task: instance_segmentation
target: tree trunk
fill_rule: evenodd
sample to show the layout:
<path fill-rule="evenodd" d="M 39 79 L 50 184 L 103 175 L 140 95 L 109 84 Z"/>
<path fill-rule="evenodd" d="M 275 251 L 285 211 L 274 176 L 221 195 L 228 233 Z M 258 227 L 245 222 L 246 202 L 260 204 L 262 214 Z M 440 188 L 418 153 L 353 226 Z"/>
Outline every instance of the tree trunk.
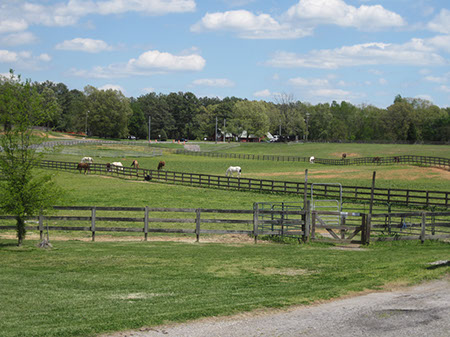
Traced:
<path fill-rule="evenodd" d="M 17 225 L 17 230 L 18 246 L 21 246 L 25 237 L 26 233 L 25 224 L 25 219 L 21 216 L 17 216 L 16 218 L 17 222 L 16 227 Z"/>

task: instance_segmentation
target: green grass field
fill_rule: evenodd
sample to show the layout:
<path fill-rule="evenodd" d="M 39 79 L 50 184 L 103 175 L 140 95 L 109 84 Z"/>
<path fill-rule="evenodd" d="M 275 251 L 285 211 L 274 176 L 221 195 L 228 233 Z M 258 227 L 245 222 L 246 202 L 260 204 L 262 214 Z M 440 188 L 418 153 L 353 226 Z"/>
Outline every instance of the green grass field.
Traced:
<path fill-rule="evenodd" d="M 172 171 L 224 175 L 226 170 L 230 165 L 243 167 L 242 177 L 259 179 L 293 181 L 303 182 L 305 169 L 309 171 L 309 182 L 318 183 L 339 183 L 349 186 L 371 186 L 373 170 L 377 172 L 376 186 L 382 188 L 395 188 L 429 190 L 450 190 L 450 172 L 442 169 L 405 165 L 388 165 L 338 166 L 293 162 L 264 161 L 241 159 L 202 157 L 187 155 L 180 155 L 164 150 L 162 156 L 152 156 L 155 149 L 162 149 L 140 143 L 140 145 L 126 145 L 134 143 L 129 142 L 119 146 L 107 144 L 99 145 L 87 145 L 66 147 L 60 152 L 46 154 L 46 159 L 77 162 L 84 156 L 93 156 L 96 162 L 101 163 L 120 161 L 126 166 L 130 166 L 133 159 L 138 159 L 140 164 L 141 168 L 156 169 L 158 162 L 163 159 L 166 163 L 166 170 Z M 344 151 L 348 154 L 348 158 L 387 155 L 401 155 L 414 154 L 450 158 L 450 146 L 424 145 L 385 145 L 363 144 L 291 144 L 277 143 L 245 144 L 229 149 L 229 144 L 219 144 L 204 144 L 210 149 L 216 146 L 217 152 L 226 152 L 252 154 L 308 156 L 313 154 L 317 157 L 326 158 L 339 158 Z M 168 143 L 167 146 L 182 148 L 182 145 Z"/>
<path fill-rule="evenodd" d="M 276 308 L 334 298 L 356 292 L 379 289 L 386 286 L 410 284 L 441 277 L 450 271 L 448 267 L 428 269 L 427 262 L 449 259 L 450 243 L 413 241 L 409 242 L 376 243 L 362 249 L 356 248 L 338 249 L 333 245 L 312 243 L 303 245 L 261 242 L 257 245 L 239 242 L 215 243 L 194 243 L 194 237 L 188 242 L 166 242 L 142 241 L 142 234 L 125 242 L 122 233 L 108 234 L 116 242 L 87 242 L 90 232 L 49 232 L 54 249 L 45 250 L 37 248 L 36 232 L 30 232 L 30 237 L 22 247 L 17 247 L 12 231 L 0 231 L 0 335 L 5 337 L 20 336 L 93 336 L 97 334 L 219 315 L 226 315 L 261 308 Z M 164 149 L 162 156 L 152 157 L 153 146 L 121 144 L 121 146 L 89 145 L 70 147 L 64 151 L 47 153 L 45 159 L 78 162 L 82 156 L 93 156 L 96 162 L 122 161 L 128 167 L 133 159 L 138 159 L 141 167 L 155 169 L 159 160 L 166 160 L 166 170 L 223 175 L 229 165 L 241 165 L 244 177 L 275 180 L 304 181 L 304 170 L 309 169 L 310 182 L 338 182 L 349 185 L 370 186 L 373 169 L 377 171 L 377 186 L 438 190 L 450 190 L 449 171 L 415 166 L 359 166 L 348 167 L 317 165 L 302 163 L 226 159 L 177 155 Z M 140 206 L 161 207 L 251 209 L 254 202 L 283 202 L 303 201 L 298 196 L 200 188 L 74 173 L 51 171 L 62 190 L 59 205 L 74 206 Z M 360 156 L 377 156 L 380 145 L 338 144 L 244 144 L 230 149 L 226 144 L 206 144 L 210 151 L 301 156 L 312 151 L 316 157 L 331 158 L 343 152 Z M 394 151 L 388 155 L 421 154 L 440 157 L 450 157 L 449 146 L 429 147 L 421 152 L 420 147 L 389 145 L 382 151 Z M 169 144 L 172 149 L 182 146 Z"/>
<path fill-rule="evenodd" d="M 24 246 L 16 248 L 14 240 L 0 240 L 0 303 L 0 329 L 2 337 L 43 336 L 93 336 L 103 332 L 124 330 L 219 315 L 225 315 L 261 308 L 276 308 L 334 298 L 368 289 L 374 290 L 386 286 L 414 283 L 443 276 L 449 268 L 427 269 L 427 263 L 448 258 L 449 244 L 430 242 L 422 245 L 417 242 L 376 244 L 364 249 L 337 250 L 328 245 L 291 245 L 269 244 L 252 245 L 244 244 L 196 244 L 157 242 L 102 242 L 58 241 L 52 250 L 43 250 L 35 247 L 36 242 L 26 241 Z"/>

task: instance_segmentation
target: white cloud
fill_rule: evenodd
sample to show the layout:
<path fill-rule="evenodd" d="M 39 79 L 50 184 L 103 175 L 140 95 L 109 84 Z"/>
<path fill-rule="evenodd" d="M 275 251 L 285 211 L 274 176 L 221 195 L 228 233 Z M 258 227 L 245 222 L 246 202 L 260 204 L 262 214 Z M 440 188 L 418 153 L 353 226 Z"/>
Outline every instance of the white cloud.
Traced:
<path fill-rule="evenodd" d="M 378 82 L 380 85 L 384 85 L 388 84 L 388 81 L 384 78 L 380 78 L 378 81 Z"/>
<path fill-rule="evenodd" d="M 233 87 L 235 84 L 231 80 L 223 78 L 221 79 L 208 79 L 204 78 L 206 79 L 198 79 L 193 81 L 192 84 L 198 86 L 218 87 Z"/>
<path fill-rule="evenodd" d="M 8 19 L 0 17 L 0 33 L 4 33 L 17 32 L 25 30 L 28 28 L 27 22 L 23 19 L 18 18 Z"/>
<path fill-rule="evenodd" d="M 155 92 L 155 89 L 152 87 L 145 87 L 147 88 L 143 88 L 142 91 L 142 92 L 147 93 Z"/>
<path fill-rule="evenodd" d="M 197 71 L 202 70 L 206 62 L 200 55 L 195 54 L 178 56 L 165 52 L 161 52 L 157 50 L 151 50 L 153 51 L 148 51 L 142 54 L 136 59 L 131 59 L 128 63 L 128 67 L 135 69 L 150 70 L 177 71 Z"/>
<path fill-rule="evenodd" d="M 40 54 L 38 58 L 38 59 L 42 61 L 47 62 L 51 61 L 52 57 L 51 59 L 51 56 L 45 53 L 41 54 Z"/>
<path fill-rule="evenodd" d="M 70 74 L 75 76 L 89 78 L 113 78 L 146 75 L 151 75 L 161 73 L 183 71 L 199 71 L 203 69 L 206 63 L 206 62 L 202 56 L 195 54 L 177 56 L 166 52 L 161 52 L 157 50 L 152 50 L 144 53 L 135 58 L 130 59 L 127 63 L 112 64 L 105 66 L 97 66 L 90 70 L 71 69 Z"/>
<path fill-rule="evenodd" d="M 17 53 L 15 52 L 10 51 L 6 50 L 0 50 L 0 62 L 5 63 L 12 62 L 16 62 L 18 59 L 19 58 Z"/>
<path fill-rule="evenodd" d="M 312 95 L 322 97 L 326 97 L 330 99 L 331 100 L 337 100 L 346 99 L 352 97 L 352 93 L 351 92 L 340 89 L 326 88 L 321 89 L 311 90 L 310 93 Z"/>
<path fill-rule="evenodd" d="M 313 50 L 307 54 L 300 55 L 281 51 L 276 53 L 266 64 L 276 67 L 292 68 L 297 67 L 328 69 L 366 65 L 377 65 L 388 64 L 401 65 L 428 66 L 443 65 L 449 63 L 437 53 L 439 50 L 432 40 L 418 39 L 413 39 L 409 42 L 404 44 L 368 43 L 360 44 L 333 49 Z"/>
<path fill-rule="evenodd" d="M 307 79 L 299 77 L 296 78 L 288 79 L 288 83 L 295 86 L 301 86 L 305 87 L 314 86 L 328 86 L 330 82 L 326 79 Z"/>
<path fill-rule="evenodd" d="M 71 40 L 64 41 L 56 45 L 55 49 L 61 50 L 80 51 L 91 53 L 98 53 L 104 51 L 112 50 L 112 48 L 105 42 L 101 40 L 97 40 L 86 38 L 75 38 Z"/>
<path fill-rule="evenodd" d="M 29 44 L 36 42 L 37 40 L 36 36 L 33 33 L 29 32 L 17 32 L 0 37 L 0 44 L 4 46 L 13 46 Z"/>
<path fill-rule="evenodd" d="M 342 0 L 300 0 L 297 4 L 291 7 L 287 12 L 287 17 L 291 20 L 297 20 L 308 21 L 314 24 L 333 24 L 346 27 L 355 27 L 361 30 L 376 30 L 393 27 L 400 27 L 406 24 L 401 16 L 391 11 L 387 10 L 380 5 L 369 6 L 363 5 L 357 8 L 347 4 Z"/>
<path fill-rule="evenodd" d="M 253 93 L 253 96 L 256 97 L 268 97 L 272 96 L 272 93 L 267 89 L 263 89 L 265 90 L 258 91 Z"/>
<path fill-rule="evenodd" d="M 267 14 L 261 14 L 257 15 L 245 10 L 237 10 L 224 12 L 208 13 L 198 22 L 191 26 L 191 31 L 195 32 L 212 31 L 229 31 L 237 33 L 239 37 L 249 39 L 289 39 L 303 37 L 312 34 L 311 28 L 306 29 L 302 28 L 295 28 L 288 24 L 282 24 Z"/>
<path fill-rule="evenodd" d="M 428 28 L 433 31 L 440 32 L 438 33 L 450 34 L 450 10 L 446 9 L 442 9 L 440 13 L 431 21 L 428 24 Z"/>
<path fill-rule="evenodd" d="M 129 12 L 135 12 L 148 15 L 163 15 L 171 13 L 193 12 L 196 8 L 195 0 L 106 0 L 102 1 L 84 0 L 70 0 L 47 5 L 48 2 L 42 2 L 45 4 L 33 3 L 22 0 L 11 1 L 9 4 L 2 4 L 2 12 L 0 15 L 0 31 L 7 29 L 7 31 L 17 31 L 26 29 L 28 25 L 63 26 L 75 25 L 81 17 L 94 14 L 104 15 L 121 14 Z M 5 22 L 6 18 L 9 22 Z"/>
<path fill-rule="evenodd" d="M 118 91 L 123 93 L 126 91 L 120 85 L 110 84 L 106 84 L 101 87 L 97 88 L 101 90 L 111 90 Z"/>
<path fill-rule="evenodd" d="M 40 54 L 39 56 L 35 56 L 29 51 L 23 51 L 17 52 L 6 50 L 0 50 L 0 63 L 6 63 L 13 64 L 19 68 L 32 69 L 36 70 L 37 69 L 41 69 L 39 65 L 43 62 L 49 62 L 52 58 L 47 54 Z"/>
<path fill-rule="evenodd" d="M 442 85 L 438 88 L 442 91 L 448 93 L 450 93 L 450 87 L 446 85 Z"/>

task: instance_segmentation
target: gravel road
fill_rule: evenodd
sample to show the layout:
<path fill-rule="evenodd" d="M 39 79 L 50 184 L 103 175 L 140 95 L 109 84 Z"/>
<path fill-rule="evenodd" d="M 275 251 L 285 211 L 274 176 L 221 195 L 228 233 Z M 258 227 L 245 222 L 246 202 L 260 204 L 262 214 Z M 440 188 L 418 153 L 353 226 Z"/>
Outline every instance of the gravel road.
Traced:
<path fill-rule="evenodd" d="M 433 281 L 416 286 L 383 292 L 372 293 L 311 306 L 299 306 L 284 310 L 271 311 L 262 313 L 248 313 L 227 317 L 209 318 L 182 324 L 177 324 L 147 328 L 143 328 L 137 331 L 122 332 L 101 336 L 106 337 L 153 337 L 170 336 L 209 337 L 215 336 L 230 337 L 250 337 L 298 336 L 317 337 L 344 336 L 361 337 L 366 336 L 401 337 L 405 336 L 410 337 L 417 336 L 450 337 L 450 275 L 441 280 Z"/>

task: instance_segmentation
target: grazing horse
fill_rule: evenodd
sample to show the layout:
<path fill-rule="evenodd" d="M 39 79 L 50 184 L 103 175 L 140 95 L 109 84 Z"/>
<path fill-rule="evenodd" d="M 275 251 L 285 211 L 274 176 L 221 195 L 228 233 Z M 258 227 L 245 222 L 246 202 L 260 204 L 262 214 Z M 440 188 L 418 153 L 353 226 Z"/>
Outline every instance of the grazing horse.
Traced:
<path fill-rule="evenodd" d="M 148 175 L 145 175 L 144 179 L 145 181 L 149 181 L 153 179 L 152 178 L 151 176 L 147 174 Z"/>
<path fill-rule="evenodd" d="M 347 155 L 348 154 L 344 153 L 342 155 L 342 159 L 346 159 Z"/>
<path fill-rule="evenodd" d="M 93 158 L 89 157 L 84 157 L 81 159 L 81 163 L 88 163 L 92 164 L 93 162 Z"/>
<path fill-rule="evenodd" d="M 226 174 L 227 178 L 229 176 L 233 177 L 233 173 L 237 173 L 237 177 L 240 177 L 241 173 L 241 167 L 237 166 L 231 166 L 226 170 Z"/>
<path fill-rule="evenodd" d="M 397 156 L 395 156 L 394 159 L 394 163 L 399 163 L 400 161 L 399 157 Z"/>
<path fill-rule="evenodd" d="M 88 163 L 78 163 L 77 169 L 80 171 L 80 174 L 84 168 L 84 173 L 86 176 L 87 172 L 90 172 L 90 164 Z"/>
<path fill-rule="evenodd" d="M 311 156 L 309 160 L 311 164 L 312 162 L 312 165 L 315 161 L 315 157 L 313 156 Z"/>
<path fill-rule="evenodd" d="M 373 160 L 374 163 L 378 163 L 378 165 L 381 161 L 381 158 L 379 157 L 374 157 Z"/>
<path fill-rule="evenodd" d="M 133 168 L 137 169 L 139 168 L 139 164 L 137 160 L 133 160 L 132 165 L 131 163 L 131 167 L 135 167 Z"/>
<path fill-rule="evenodd" d="M 120 162 L 115 162 L 111 163 L 111 166 L 115 172 L 122 171 L 123 171 L 123 164 Z"/>
<path fill-rule="evenodd" d="M 161 170 L 164 166 L 165 168 L 165 161 L 160 161 L 158 165 L 157 170 Z"/>

